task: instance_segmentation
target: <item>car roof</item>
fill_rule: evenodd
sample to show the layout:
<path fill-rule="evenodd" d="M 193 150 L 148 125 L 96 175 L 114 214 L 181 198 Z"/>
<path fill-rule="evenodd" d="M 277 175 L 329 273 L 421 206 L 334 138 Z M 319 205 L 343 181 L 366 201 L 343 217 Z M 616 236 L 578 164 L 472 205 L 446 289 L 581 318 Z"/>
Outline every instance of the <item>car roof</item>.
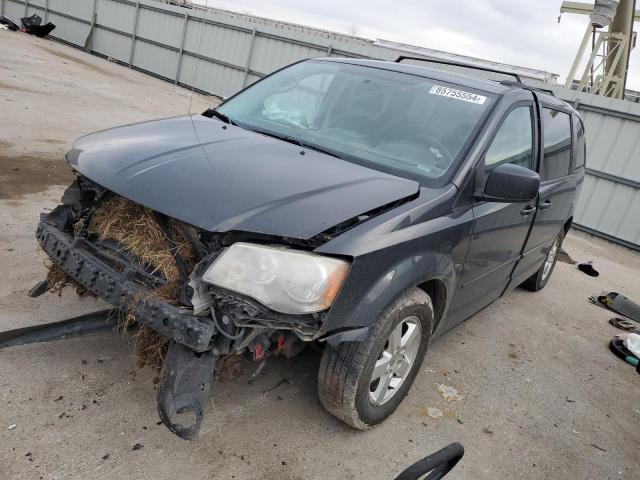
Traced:
<path fill-rule="evenodd" d="M 512 81 L 508 81 L 502 82 L 460 73 L 451 72 L 426 66 L 378 60 L 327 57 L 329 58 L 320 58 L 315 60 L 334 62 L 357 65 L 409 74 L 442 81 L 480 90 L 499 95 L 502 95 L 511 90 L 525 88 L 536 91 L 537 95 L 543 97 L 550 102 L 555 102 L 549 98 L 556 100 L 552 93 L 547 92 Z M 460 65 L 459 67 L 473 69 L 473 66 Z"/>

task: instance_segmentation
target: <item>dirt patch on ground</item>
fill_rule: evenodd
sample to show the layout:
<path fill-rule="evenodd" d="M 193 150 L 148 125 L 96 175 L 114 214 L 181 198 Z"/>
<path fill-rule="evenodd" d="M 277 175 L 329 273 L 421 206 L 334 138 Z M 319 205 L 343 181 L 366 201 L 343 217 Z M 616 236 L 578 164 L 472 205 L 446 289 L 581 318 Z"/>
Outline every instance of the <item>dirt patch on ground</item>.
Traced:
<path fill-rule="evenodd" d="M 51 54 L 59 58 L 73 62 L 78 64 L 95 72 L 103 74 L 112 77 L 119 76 L 108 70 L 102 68 L 98 66 L 93 63 L 59 51 L 52 49 L 46 47 L 42 45 L 38 45 L 41 49 L 46 51 Z"/>
<path fill-rule="evenodd" d="M 20 86 L 8 84 L 8 83 L 1 81 L 0 82 L 0 90 L 5 90 L 16 91 L 26 93 L 39 93 L 35 90 L 31 89 Z"/>
<path fill-rule="evenodd" d="M 42 158 L 26 156 L 5 156 L 0 153 L 0 199 L 12 199 L 23 195 L 42 191 L 53 185 L 63 185 L 70 184 L 73 179 L 73 174 L 69 166 L 60 159 Z"/>

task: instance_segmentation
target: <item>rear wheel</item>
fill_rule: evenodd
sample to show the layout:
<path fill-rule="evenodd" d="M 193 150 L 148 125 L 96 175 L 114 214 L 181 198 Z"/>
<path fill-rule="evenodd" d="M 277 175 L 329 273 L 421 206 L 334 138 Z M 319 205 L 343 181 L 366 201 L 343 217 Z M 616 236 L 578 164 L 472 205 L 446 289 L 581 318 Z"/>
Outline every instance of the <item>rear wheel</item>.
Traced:
<path fill-rule="evenodd" d="M 564 232 L 562 229 L 549 249 L 543 263 L 537 272 L 526 280 L 522 285 L 525 288 L 531 291 L 538 291 L 545 287 L 554 269 L 557 259 L 557 255 L 561 247 L 564 236 Z"/>
<path fill-rule="evenodd" d="M 394 412 L 408 392 L 423 361 L 431 337 L 433 322 L 433 309 L 430 297 L 422 290 L 414 288 L 404 293 L 382 313 L 372 328 L 367 339 L 361 342 L 343 342 L 336 347 L 326 346 L 321 362 L 318 381 L 319 397 L 324 407 L 331 413 L 354 428 L 365 429 L 383 421 Z"/>

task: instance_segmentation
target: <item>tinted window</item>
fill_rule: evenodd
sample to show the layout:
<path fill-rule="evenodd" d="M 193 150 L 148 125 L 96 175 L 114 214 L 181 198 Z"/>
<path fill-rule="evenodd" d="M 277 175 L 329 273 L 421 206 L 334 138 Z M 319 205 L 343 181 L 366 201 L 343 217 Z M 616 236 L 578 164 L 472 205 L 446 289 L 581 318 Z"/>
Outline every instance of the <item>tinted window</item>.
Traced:
<path fill-rule="evenodd" d="M 548 180 L 568 175 L 571 161 L 571 140 L 570 115 L 554 110 L 542 108 L 544 154 L 542 172 L 544 180 Z"/>
<path fill-rule="evenodd" d="M 489 148 L 485 156 L 485 170 L 490 170 L 503 163 L 510 163 L 526 167 L 527 168 L 532 168 L 532 147 L 533 143 L 532 130 L 531 111 L 531 107 L 519 107 L 510 112 L 500 127 Z"/>
<path fill-rule="evenodd" d="M 375 68 L 325 61 L 305 61 L 284 69 L 255 84 L 223 104 L 219 109 L 242 128 L 259 131 L 278 137 L 288 137 L 330 151 L 347 160 L 399 175 L 422 178 L 436 178 L 444 175 L 449 171 L 476 127 L 491 107 L 495 97 L 491 94 L 422 77 Z"/>
<path fill-rule="evenodd" d="M 586 143 L 584 126 L 581 120 L 576 117 L 577 137 L 576 152 L 575 169 L 577 170 L 585 165 L 586 157 Z"/>

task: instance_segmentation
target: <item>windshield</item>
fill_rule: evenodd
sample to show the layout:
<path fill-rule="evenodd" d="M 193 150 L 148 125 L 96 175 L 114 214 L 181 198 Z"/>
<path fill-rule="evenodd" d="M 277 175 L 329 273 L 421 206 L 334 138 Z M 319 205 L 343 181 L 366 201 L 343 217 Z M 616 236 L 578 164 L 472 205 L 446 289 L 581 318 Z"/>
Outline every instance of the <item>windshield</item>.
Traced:
<path fill-rule="evenodd" d="M 304 61 L 275 73 L 224 103 L 217 111 L 240 126 L 332 153 L 342 158 L 382 170 L 417 177 L 437 178 L 443 176 L 451 166 L 485 111 L 491 106 L 493 95 L 417 76 L 374 68 L 328 61 Z"/>

